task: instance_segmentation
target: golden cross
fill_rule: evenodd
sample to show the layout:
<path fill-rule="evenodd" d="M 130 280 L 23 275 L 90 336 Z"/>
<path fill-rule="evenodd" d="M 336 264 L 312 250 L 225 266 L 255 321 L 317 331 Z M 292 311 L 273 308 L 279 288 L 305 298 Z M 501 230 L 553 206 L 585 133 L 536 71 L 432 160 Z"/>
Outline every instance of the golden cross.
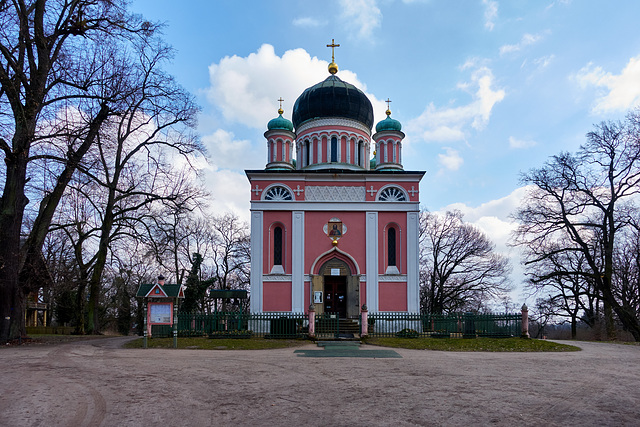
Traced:
<path fill-rule="evenodd" d="M 331 47 L 332 49 L 332 63 L 335 62 L 334 57 L 334 48 L 336 47 L 340 47 L 340 44 L 335 44 L 335 40 L 333 39 L 332 39 L 332 44 L 328 44 L 327 47 Z"/>
<path fill-rule="evenodd" d="M 383 101 L 387 103 L 387 109 L 390 109 L 390 105 L 389 107 L 390 102 L 392 102 L 389 98 L 385 101 Z"/>
<path fill-rule="evenodd" d="M 284 113 L 284 110 L 282 108 L 282 102 L 285 100 L 281 98 L 283 97 L 281 97 L 276 101 L 279 101 L 280 105 L 279 110 L 278 108 L 278 112 L 280 115 Z"/>
<path fill-rule="evenodd" d="M 283 97 L 281 97 L 276 101 L 279 101 L 280 105 L 280 109 L 282 106 L 282 102 L 285 100 L 281 98 Z"/>

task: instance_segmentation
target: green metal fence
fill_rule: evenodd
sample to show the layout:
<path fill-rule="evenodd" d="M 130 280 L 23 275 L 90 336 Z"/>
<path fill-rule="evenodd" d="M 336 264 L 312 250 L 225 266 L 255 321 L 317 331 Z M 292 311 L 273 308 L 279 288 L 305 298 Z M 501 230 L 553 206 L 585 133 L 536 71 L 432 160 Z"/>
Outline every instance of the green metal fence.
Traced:
<path fill-rule="evenodd" d="M 207 336 L 211 338 L 247 338 L 253 336 L 268 338 L 299 338 L 308 336 L 308 315 L 303 313 L 258 313 L 254 314 L 234 312 L 218 312 L 210 314 L 178 313 L 178 336 Z"/>
<path fill-rule="evenodd" d="M 490 314 L 456 313 L 441 315 L 418 313 L 369 313 L 368 320 L 369 325 L 368 330 L 370 336 L 389 337 L 431 337 L 435 338 L 462 337 L 468 338 L 483 337 L 501 337 L 520 336 L 521 328 L 521 314 Z"/>
<path fill-rule="evenodd" d="M 327 312 L 320 314 L 315 315 L 315 334 L 317 338 L 336 338 L 340 336 L 340 319 L 338 313 L 332 313 Z"/>
<path fill-rule="evenodd" d="M 420 313 L 397 313 L 379 312 L 368 314 L 368 332 L 370 336 L 385 337 L 425 337 L 442 338 L 447 337 L 460 338 L 521 336 L 521 314 L 488 314 L 456 313 L 444 315 L 436 315 Z M 199 336 L 207 336 L 211 338 L 248 338 L 252 336 L 268 338 L 307 338 L 309 331 L 309 316 L 304 313 L 259 313 L 218 312 L 209 314 L 178 313 L 178 337 Z M 336 313 L 323 313 L 315 316 L 315 334 L 317 338 L 340 338 L 350 336 L 358 337 L 361 326 L 359 321 L 341 319 Z M 171 336 L 171 325 L 154 325 L 151 332 L 154 337 Z"/>

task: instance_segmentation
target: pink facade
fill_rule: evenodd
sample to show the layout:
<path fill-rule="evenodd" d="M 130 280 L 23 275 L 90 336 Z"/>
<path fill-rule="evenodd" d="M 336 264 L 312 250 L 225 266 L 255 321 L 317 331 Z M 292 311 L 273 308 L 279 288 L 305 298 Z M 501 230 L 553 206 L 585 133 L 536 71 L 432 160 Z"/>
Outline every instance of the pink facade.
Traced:
<path fill-rule="evenodd" d="M 342 317 L 357 317 L 365 304 L 370 311 L 418 312 L 418 234 L 419 184 L 424 172 L 403 171 L 401 161 L 402 133 L 398 122 L 389 117 L 376 125 L 376 133 L 372 135 L 373 111 L 370 102 L 360 90 L 332 75 L 324 81 L 304 91 L 294 105 L 292 122 L 280 116 L 269 122 L 267 133 L 267 164 L 264 170 L 246 170 L 251 186 L 251 311 L 256 312 L 306 312 L 311 307 L 318 313 L 328 312 L 337 313 Z M 370 160 L 373 149 L 377 154 Z"/>

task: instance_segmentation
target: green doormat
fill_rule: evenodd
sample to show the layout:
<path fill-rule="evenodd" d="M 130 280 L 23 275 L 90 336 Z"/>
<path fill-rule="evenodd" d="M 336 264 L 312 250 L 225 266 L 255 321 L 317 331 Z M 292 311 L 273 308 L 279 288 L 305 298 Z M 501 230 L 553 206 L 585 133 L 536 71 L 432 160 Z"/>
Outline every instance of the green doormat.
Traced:
<path fill-rule="evenodd" d="M 319 342 L 318 347 L 324 347 L 324 350 L 295 350 L 294 353 L 301 357 L 312 357 L 316 358 L 327 357 L 339 357 L 362 358 L 403 358 L 398 353 L 393 350 L 380 349 L 368 350 L 359 350 L 359 343 L 349 342 Z"/>

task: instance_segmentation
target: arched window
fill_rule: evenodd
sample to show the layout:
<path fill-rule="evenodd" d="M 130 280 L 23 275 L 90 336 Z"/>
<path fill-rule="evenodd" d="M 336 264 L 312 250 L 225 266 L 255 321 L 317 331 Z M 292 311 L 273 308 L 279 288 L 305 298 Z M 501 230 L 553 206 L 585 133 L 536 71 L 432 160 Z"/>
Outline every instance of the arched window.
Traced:
<path fill-rule="evenodd" d="M 337 162 L 338 160 L 338 148 L 337 137 L 333 136 L 332 138 L 331 136 L 331 162 Z"/>
<path fill-rule="evenodd" d="M 273 186 L 267 191 L 264 197 L 265 200 L 274 201 L 289 201 L 293 200 L 292 196 L 288 189 L 284 187 L 280 186 Z"/>
<path fill-rule="evenodd" d="M 305 143 L 305 162 L 304 166 L 309 166 L 310 162 L 310 154 L 311 148 L 309 140 L 306 140 Z"/>
<path fill-rule="evenodd" d="M 358 166 L 360 165 L 359 158 L 359 143 L 354 140 L 353 139 L 354 151 L 354 157 L 353 164 Z"/>
<path fill-rule="evenodd" d="M 396 247 L 397 249 L 396 240 L 396 229 L 392 227 L 388 229 L 387 241 L 388 247 L 388 266 L 396 266 Z"/>
<path fill-rule="evenodd" d="M 283 244 L 282 235 L 282 229 L 279 225 L 274 228 L 274 236 L 273 240 L 274 244 L 273 252 L 274 256 L 274 265 L 282 265 Z"/>
<path fill-rule="evenodd" d="M 378 201 L 398 202 L 399 201 L 407 201 L 404 191 L 397 187 L 387 187 L 382 191 L 378 197 Z"/>

